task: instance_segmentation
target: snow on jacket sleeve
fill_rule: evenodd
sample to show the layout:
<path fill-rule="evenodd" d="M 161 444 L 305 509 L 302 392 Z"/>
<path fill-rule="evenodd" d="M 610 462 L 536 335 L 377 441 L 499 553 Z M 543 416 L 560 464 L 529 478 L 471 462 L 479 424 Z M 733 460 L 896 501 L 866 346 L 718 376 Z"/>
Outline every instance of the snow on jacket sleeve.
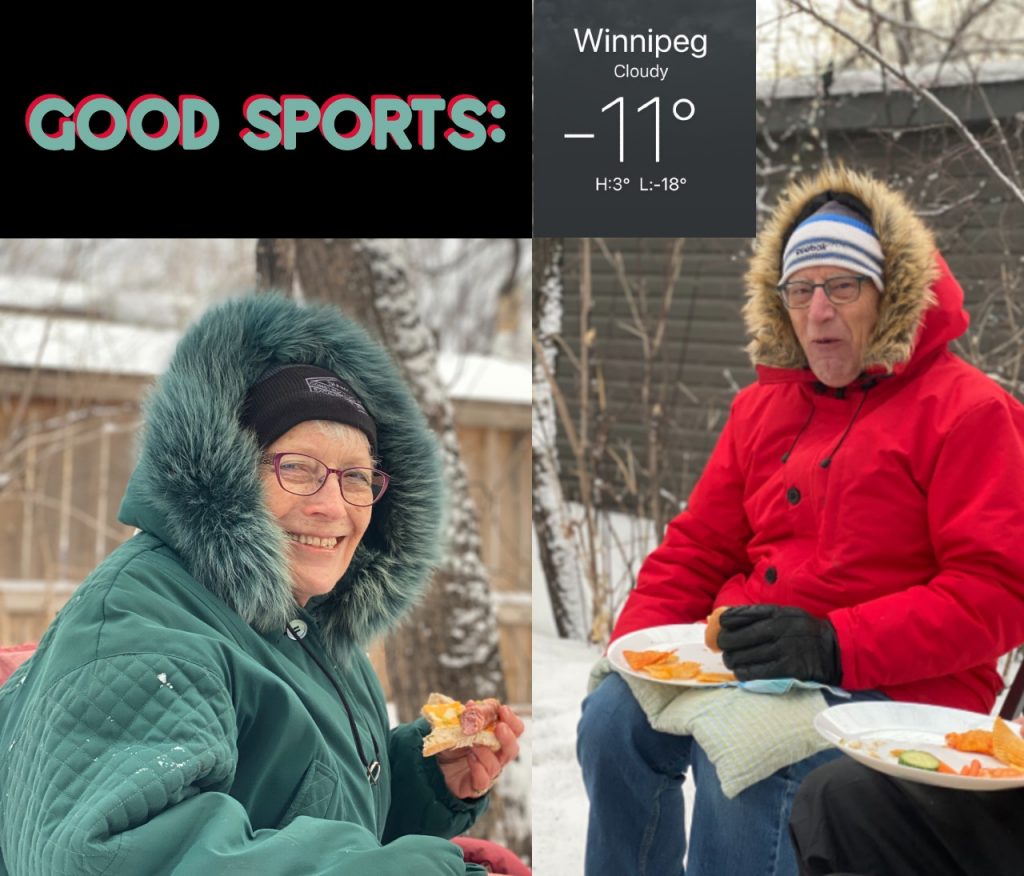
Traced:
<path fill-rule="evenodd" d="M 670 523 L 660 546 L 648 556 L 641 568 L 635 589 L 630 593 L 613 632 L 612 640 L 636 629 L 667 624 L 697 622 L 710 613 L 715 596 L 726 581 L 738 574 L 748 574 L 751 568 L 745 550 L 753 534 L 743 505 L 745 476 L 738 452 L 735 428 L 736 410 L 738 397 L 706 467 L 690 496 L 687 508 Z"/>
<path fill-rule="evenodd" d="M 392 776 L 392 799 L 384 835 L 385 843 L 391 838 L 411 834 L 426 834 L 450 838 L 466 831 L 487 808 L 489 800 L 487 795 L 476 800 L 464 800 L 453 795 L 448 789 L 435 757 L 422 757 L 422 740 L 430 731 L 428 722 L 422 718 L 409 724 L 400 725 L 392 730 L 389 739 L 389 760 Z"/>
<path fill-rule="evenodd" d="M 916 586 L 847 608 L 833 611 L 828 615 L 836 629 L 842 657 L 843 685 L 853 690 L 896 685 L 989 664 L 999 655 L 1024 642 L 1024 444 L 1021 414 L 1001 397 L 980 403 L 965 413 L 948 433 L 940 449 L 927 488 L 927 516 L 938 572 L 926 586 Z M 898 557 L 894 559 L 894 573 L 898 572 Z"/>
<path fill-rule="evenodd" d="M 253 872 L 392 876 L 462 876 L 480 871 L 464 863 L 460 849 L 438 837 L 404 836 L 382 847 L 373 832 L 358 824 L 299 816 L 280 829 L 253 829 L 242 805 L 228 794 L 236 763 L 234 708 L 224 683 L 206 668 L 159 654 L 125 654 L 96 660 L 63 676 L 24 713 L 5 753 L 0 781 L 4 790 L 0 836 L 3 852 L 0 867 L 15 875 Z"/>

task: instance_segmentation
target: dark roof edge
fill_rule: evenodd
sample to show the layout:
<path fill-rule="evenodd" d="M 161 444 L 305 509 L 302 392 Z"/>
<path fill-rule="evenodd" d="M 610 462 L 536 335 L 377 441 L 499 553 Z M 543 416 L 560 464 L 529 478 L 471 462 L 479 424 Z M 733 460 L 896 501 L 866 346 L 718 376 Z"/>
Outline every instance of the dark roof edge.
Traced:
<path fill-rule="evenodd" d="M 948 118 L 938 109 L 914 93 L 896 76 L 876 70 L 846 71 L 835 76 L 825 97 L 822 76 L 758 81 L 757 86 L 758 127 L 777 134 L 795 126 L 803 128 L 814 126 L 832 131 L 862 129 L 904 129 L 948 123 Z M 949 66 L 938 72 L 934 64 L 908 70 L 908 75 L 927 88 L 965 123 L 984 123 L 994 116 L 1001 119 L 1013 118 L 1024 104 L 1024 65 L 1017 62 L 990 62 L 971 72 L 960 66 Z"/>

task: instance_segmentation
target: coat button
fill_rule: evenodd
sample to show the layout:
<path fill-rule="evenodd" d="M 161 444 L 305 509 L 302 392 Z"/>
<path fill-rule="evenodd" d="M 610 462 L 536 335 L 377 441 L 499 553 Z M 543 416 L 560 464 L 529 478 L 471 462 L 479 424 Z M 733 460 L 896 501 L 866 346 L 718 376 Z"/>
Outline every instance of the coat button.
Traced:
<path fill-rule="evenodd" d="M 765 572 L 765 582 L 770 585 L 776 583 L 778 577 L 777 568 L 773 566 L 768 568 Z"/>
<path fill-rule="evenodd" d="M 795 486 L 788 488 L 786 496 L 788 501 L 791 505 L 795 505 L 799 503 L 801 499 L 801 493 Z"/>
<path fill-rule="evenodd" d="M 286 635 L 293 640 L 304 639 L 308 630 L 308 626 L 306 622 L 301 619 L 294 619 L 289 621 L 286 627 Z"/>

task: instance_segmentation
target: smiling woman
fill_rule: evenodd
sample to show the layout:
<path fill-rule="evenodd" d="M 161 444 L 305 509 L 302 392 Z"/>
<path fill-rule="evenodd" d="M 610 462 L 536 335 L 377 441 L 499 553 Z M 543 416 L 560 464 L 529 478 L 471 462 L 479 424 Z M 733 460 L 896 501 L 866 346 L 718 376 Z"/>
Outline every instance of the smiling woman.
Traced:
<path fill-rule="evenodd" d="M 467 748 L 456 760 L 422 756 L 427 721 L 390 727 L 383 692 L 364 652 L 371 640 L 395 626 L 422 593 L 439 552 L 443 481 L 435 440 L 385 350 L 331 308 L 305 307 L 275 296 L 256 296 L 215 307 L 186 333 L 148 403 L 139 459 L 121 507 L 120 520 L 140 530 L 92 573 L 45 634 L 34 657 L 0 691 L 0 873 L 30 874 L 251 872 L 394 876 L 480 876 L 449 837 L 466 830 L 487 805 L 487 790 L 517 752 L 523 722 L 503 706 L 494 729 L 501 750 Z"/>
<path fill-rule="evenodd" d="M 289 539 L 289 565 L 296 602 L 303 607 L 312 596 L 329 593 L 345 573 L 370 521 L 373 502 L 384 493 L 373 494 L 371 485 L 378 472 L 373 469 L 368 437 L 354 427 L 322 421 L 305 421 L 291 428 L 266 449 L 272 463 L 265 466 L 263 478 L 266 505 Z M 337 475 L 339 490 L 330 483 L 331 475 Z M 323 426 L 337 425 L 332 435 Z M 331 460 L 331 465 L 325 465 L 320 459 Z"/>
<path fill-rule="evenodd" d="M 273 365 L 255 383 L 246 396 L 241 423 L 252 431 L 263 451 L 261 466 L 263 495 L 268 509 L 288 539 L 288 564 L 295 601 L 303 608 L 311 597 L 330 593 L 343 577 L 370 523 L 372 505 L 384 495 L 389 476 L 373 466 L 373 445 L 377 440 L 377 425 L 350 384 L 328 370 L 307 364 Z M 327 484 L 336 475 L 338 490 Z"/>

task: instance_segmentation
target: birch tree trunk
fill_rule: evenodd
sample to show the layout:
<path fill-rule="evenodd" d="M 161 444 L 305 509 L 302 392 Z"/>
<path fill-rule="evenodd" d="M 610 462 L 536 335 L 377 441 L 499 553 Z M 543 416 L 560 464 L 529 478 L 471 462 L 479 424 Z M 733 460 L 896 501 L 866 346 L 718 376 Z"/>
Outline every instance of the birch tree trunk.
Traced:
<path fill-rule="evenodd" d="M 533 425 L 532 430 L 533 522 L 537 537 L 540 560 L 558 634 L 562 638 L 586 641 L 585 614 L 582 602 L 582 585 L 577 556 L 570 538 L 559 474 L 559 467 L 556 444 L 557 424 L 553 393 L 558 390 L 554 382 L 557 354 L 556 338 L 561 332 L 563 283 L 562 278 L 563 240 L 557 239 L 536 240 L 534 255 L 534 288 L 533 301 L 535 348 L 533 368 Z"/>
<path fill-rule="evenodd" d="M 468 491 L 467 474 L 461 459 L 452 408 L 437 371 L 437 343 L 420 315 L 417 299 L 404 270 L 383 244 L 372 240 L 296 240 L 296 274 L 306 297 L 336 304 L 371 332 L 390 350 L 432 428 L 439 438 L 450 503 L 443 559 L 423 603 L 387 643 L 389 682 L 400 721 L 413 719 L 429 691 L 438 690 L 461 700 L 491 696 L 506 699 L 498 645 L 498 629 L 487 570 L 481 558 L 477 515 Z M 471 833 L 502 843 L 520 855 L 530 855 L 531 841 L 528 794 L 503 793 L 502 782 L 493 790 L 489 810 L 474 826 Z"/>
<path fill-rule="evenodd" d="M 465 467 L 462 463 L 452 409 L 437 370 L 437 345 L 419 312 L 416 296 L 402 267 L 382 243 L 371 240 L 309 240 L 296 242 L 296 271 L 307 298 L 334 302 L 378 337 L 392 354 L 439 441 L 450 496 L 444 557 L 425 599 L 409 621 L 390 637 L 387 648 L 392 696 L 401 720 L 412 720 L 429 691 L 438 690 L 460 699 L 494 696 L 506 698 L 498 648 L 498 629 L 487 570 L 481 558 L 478 519 L 469 494 Z"/>

